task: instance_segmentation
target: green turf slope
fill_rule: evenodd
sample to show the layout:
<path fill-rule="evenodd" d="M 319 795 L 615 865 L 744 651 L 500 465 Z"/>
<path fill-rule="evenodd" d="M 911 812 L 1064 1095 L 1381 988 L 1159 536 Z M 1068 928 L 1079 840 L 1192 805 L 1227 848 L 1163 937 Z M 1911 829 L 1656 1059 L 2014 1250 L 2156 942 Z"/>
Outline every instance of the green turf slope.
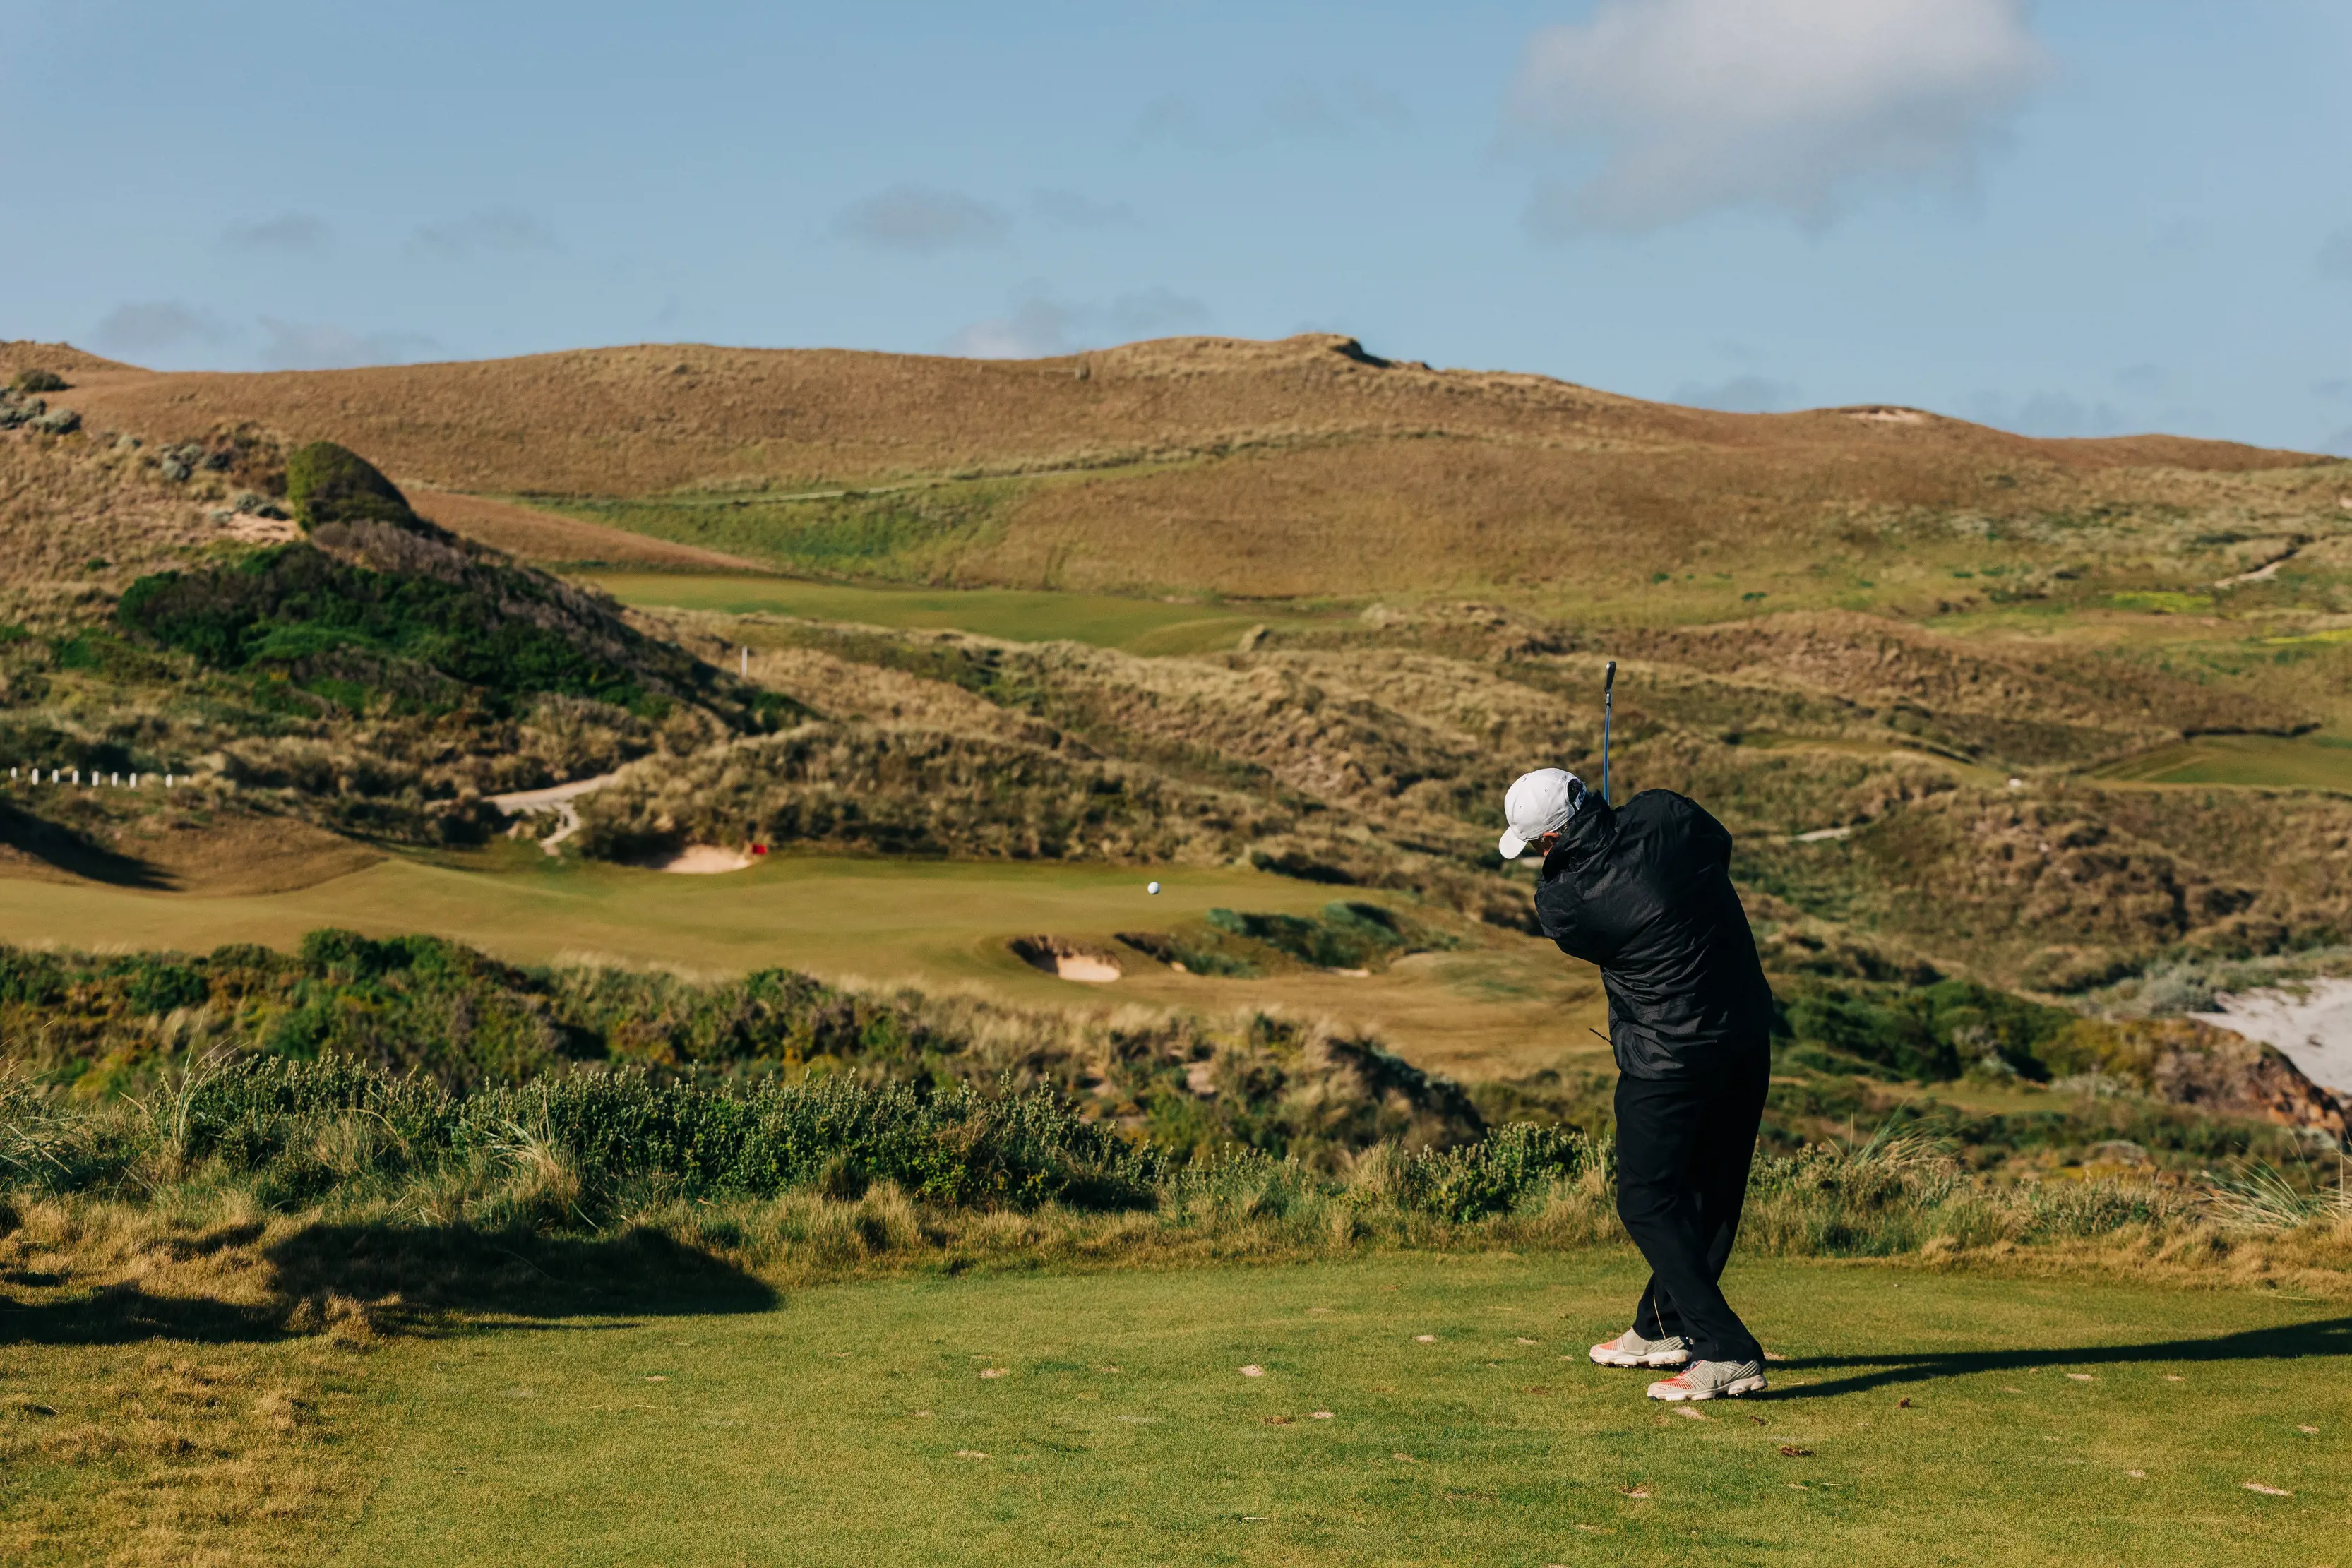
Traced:
<path fill-rule="evenodd" d="M 1254 625 L 1303 626 L 1319 623 L 1316 618 L 1292 614 L 1271 617 L 1252 608 L 1062 592 L 1001 589 L 925 589 L 740 575 L 601 571 L 578 574 L 627 605 L 741 615 L 765 613 L 902 628 L 961 630 L 1017 642 L 1070 640 L 1145 654 L 1198 653 L 1232 648 Z"/>
<path fill-rule="evenodd" d="M 912 1281 L 809 1290 L 766 1314 L 576 1322 L 478 1333 L 398 1353 L 412 1367 L 383 1475 L 338 1563 L 359 1564 L 1304 1563 L 2306 1564 L 2340 1559 L 2347 1505 L 2347 1322 L 2336 1307 L 2271 1297 L 1946 1276 L 1864 1266 L 1739 1265 L 1732 1288 L 1780 1354 L 1771 1396 L 1677 1414 L 1641 1397 L 1645 1375 L 1591 1368 L 1585 1344 L 1622 1326 L 1639 1274 L 1615 1253 L 1544 1259 L 1419 1257 L 1347 1264 L 1138 1275 Z"/>

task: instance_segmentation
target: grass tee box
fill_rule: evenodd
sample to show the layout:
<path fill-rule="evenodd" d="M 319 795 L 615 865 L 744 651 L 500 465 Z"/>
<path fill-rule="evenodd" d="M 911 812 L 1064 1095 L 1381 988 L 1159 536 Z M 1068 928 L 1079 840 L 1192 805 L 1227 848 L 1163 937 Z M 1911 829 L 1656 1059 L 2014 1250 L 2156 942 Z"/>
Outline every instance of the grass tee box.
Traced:
<path fill-rule="evenodd" d="M 1769 1396 L 1671 1411 L 1641 1396 L 1645 1375 L 1590 1367 L 1585 1345 L 1621 1328 L 1640 1278 L 1626 1253 L 1555 1258 L 1423 1256 L 1307 1267 L 1052 1278 L 932 1280 L 808 1290 L 770 1313 L 588 1322 L 480 1333 L 407 1350 L 397 1434 L 344 1563 L 377 1565 L 795 1563 L 2299 1563 L 2337 1560 L 2345 1508 L 2347 1322 L 2329 1309 L 2269 1298 L 1780 1263 L 1736 1266 L 1735 1290 L 1779 1354 Z"/>

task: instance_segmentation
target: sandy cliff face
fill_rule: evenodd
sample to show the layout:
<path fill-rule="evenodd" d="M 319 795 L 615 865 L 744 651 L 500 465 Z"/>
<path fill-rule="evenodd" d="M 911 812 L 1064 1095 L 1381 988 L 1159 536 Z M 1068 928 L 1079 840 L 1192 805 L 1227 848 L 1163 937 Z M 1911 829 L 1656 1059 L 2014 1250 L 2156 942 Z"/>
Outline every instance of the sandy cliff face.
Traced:
<path fill-rule="evenodd" d="M 2148 1087 L 2164 1100 L 2216 1114 L 2256 1117 L 2281 1124 L 2306 1128 L 2340 1142 L 2347 1135 L 2344 1106 L 2275 1048 L 2196 1019 L 2163 1019 L 2133 1027 L 2135 1043 L 2146 1051 Z"/>

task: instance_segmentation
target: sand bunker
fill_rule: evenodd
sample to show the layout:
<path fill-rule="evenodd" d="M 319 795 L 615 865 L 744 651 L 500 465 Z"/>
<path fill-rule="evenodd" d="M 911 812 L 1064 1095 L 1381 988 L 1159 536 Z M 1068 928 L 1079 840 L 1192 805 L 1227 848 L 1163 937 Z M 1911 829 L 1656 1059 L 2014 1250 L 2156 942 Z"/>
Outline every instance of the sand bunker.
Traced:
<path fill-rule="evenodd" d="M 1122 977 L 1123 971 L 1117 958 L 1108 952 L 1054 936 L 1038 936 L 1013 939 L 1009 946 L 1013 954 L 1028 965 L 1063 979 L 1091 984 L 1111 983 Z"/>
<path fill-rule="evenodd" d="M 2323 978 L 2300 985 L 2218 996 L 2212 1011 L 2190 1015 L 2275 1047 L 2315 1082 L 2339 1094 L 2352 1092 L 2352 980 Z"/>
<path fill-rule="evenodd" d="M 689 874 L 714 874 L 747 869 L 753 863 L 751 857 L 740 850 L 731 850 L 714 845 L 690 844 L 668 860 L 656 864 L 656 869 L 665 872 Z"/>

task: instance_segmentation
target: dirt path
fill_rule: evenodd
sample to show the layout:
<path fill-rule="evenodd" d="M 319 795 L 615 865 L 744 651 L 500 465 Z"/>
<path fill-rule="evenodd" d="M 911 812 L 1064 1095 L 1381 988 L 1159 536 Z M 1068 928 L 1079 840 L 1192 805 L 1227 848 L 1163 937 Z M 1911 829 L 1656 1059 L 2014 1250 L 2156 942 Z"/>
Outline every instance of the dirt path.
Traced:
<path fill-rule="evenodd" d="M 513 815 L 554 809 L 561 819 L 557 831 L 540 841 L 544 853 L 551 857 L 559 854 L 559 845 L 580 830 L 581 822 L 573 801 L 611 783 L 619 774 L 615 772 L 538 789 L 512 792 L 488 798 L 503 812 Z"/>

